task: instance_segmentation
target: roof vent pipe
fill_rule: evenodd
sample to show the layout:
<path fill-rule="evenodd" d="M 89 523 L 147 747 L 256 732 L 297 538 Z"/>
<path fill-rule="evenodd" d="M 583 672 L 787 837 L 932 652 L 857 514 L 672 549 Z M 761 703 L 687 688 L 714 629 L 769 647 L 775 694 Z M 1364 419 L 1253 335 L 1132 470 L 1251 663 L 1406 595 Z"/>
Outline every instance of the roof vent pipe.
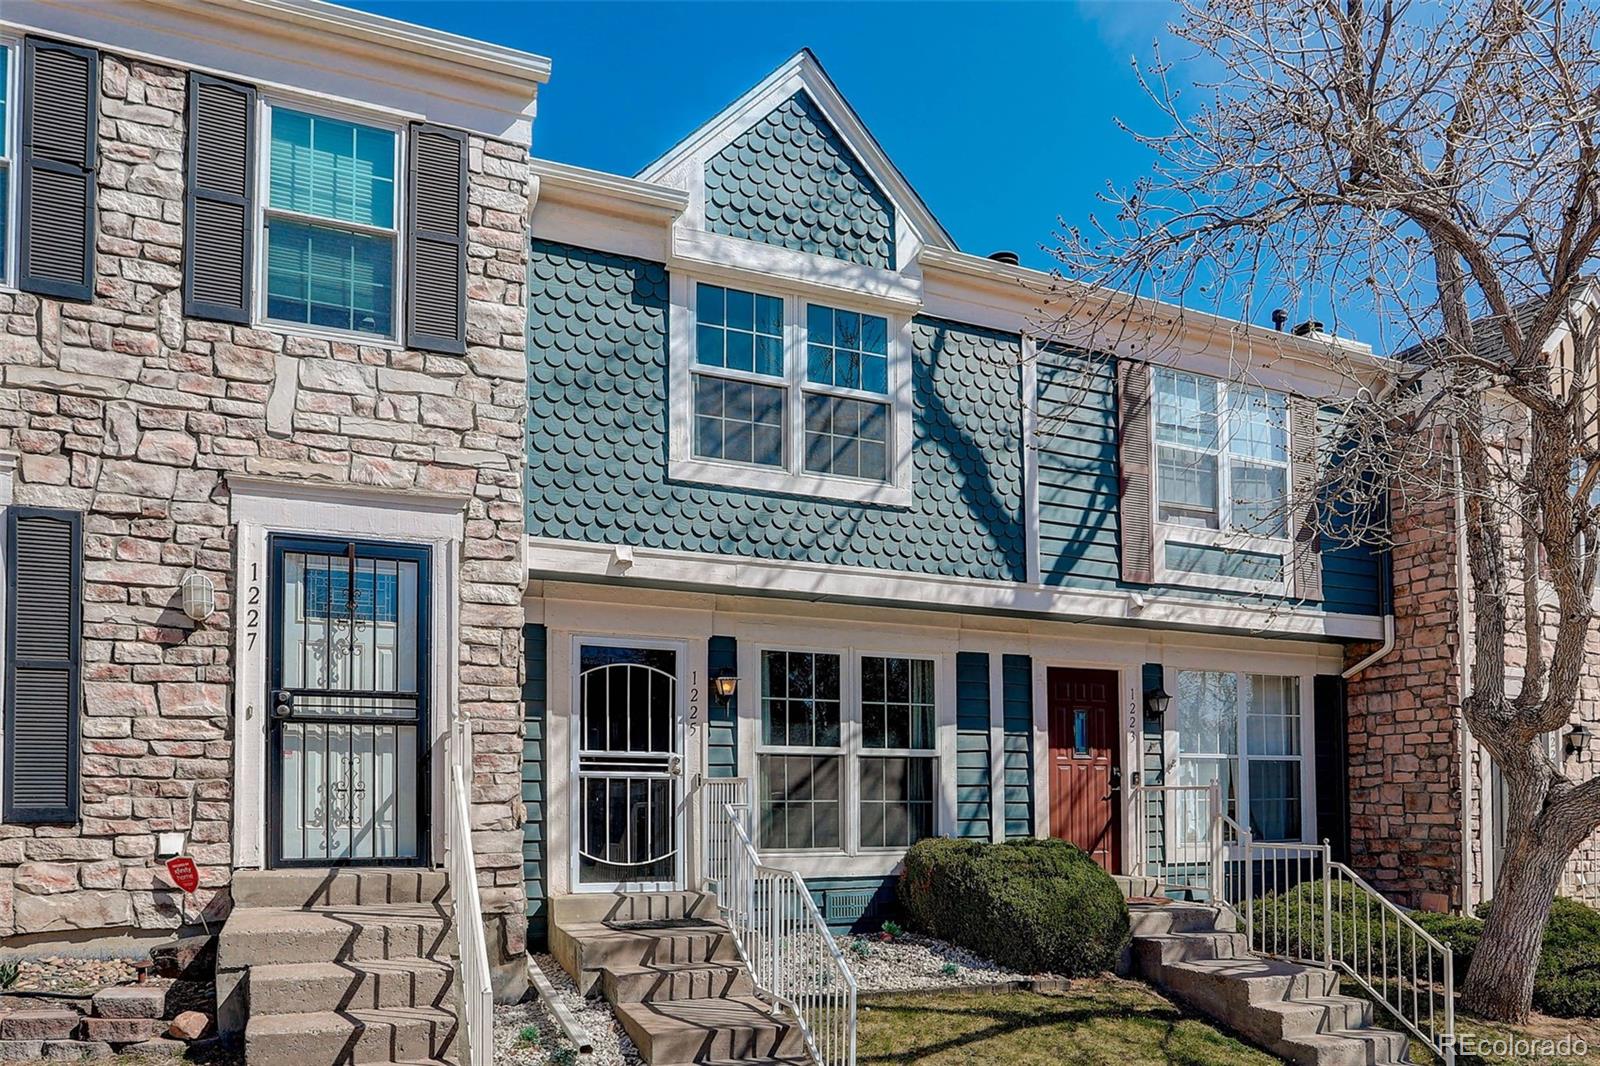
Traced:
<path fill-rule="evenodd" d="M 1271 314 L 1271 320 L 1275 330 L 1279 332 L 1283 332 L 1289 316 L 1287 311 L 1282 308 L 1275 308 Z"/>
<path fill-rule="evenodd" d="M 1313 320 L 1309 320 L 1296 325 L 1292 330 L 1293 334 L 1300 337 L 1305 337 L 1324 332 L 1324 325 L 1321 321 Z"/>
<path fill-rule="evenodd" d="M 1020 265 L 1020 260 L 1017 252 L 1006 250 L 1001 250 L 990 253 L 987 258 L 994 261 L 1007 265 L 1016 266 Z"/>

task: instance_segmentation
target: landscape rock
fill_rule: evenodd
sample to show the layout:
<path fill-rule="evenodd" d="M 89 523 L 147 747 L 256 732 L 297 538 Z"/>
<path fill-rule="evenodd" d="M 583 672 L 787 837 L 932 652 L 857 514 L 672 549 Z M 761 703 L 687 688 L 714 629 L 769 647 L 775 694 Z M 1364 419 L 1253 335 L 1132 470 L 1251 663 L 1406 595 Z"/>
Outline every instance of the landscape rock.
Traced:
<path fill-rule="evenodd" d="M 95 1014 L 102 1018 L 135 1019 L 160 1019 L 165 1012 L 168 983 L 162 982 L 106 988 L 95 994 L 93 1000 Z"/>
<path fill-rule="evenodd" d="M 210 1018 L 201 1012 L 191 1010 L 180 1013 L 172 1021 L 166 1032 L 169 1037 L 187 1041 L 199 1040 L 206 1032 L 210 1024 Z"/>
<path fill-rule="evenodd" d="M 29 1041 L 36 1040 L 58 1040 L 72 1037 L 83 1019 L 73 1010 L 45 1008 L 10 1012 L 0 1017 L 0 1039 Z"/>

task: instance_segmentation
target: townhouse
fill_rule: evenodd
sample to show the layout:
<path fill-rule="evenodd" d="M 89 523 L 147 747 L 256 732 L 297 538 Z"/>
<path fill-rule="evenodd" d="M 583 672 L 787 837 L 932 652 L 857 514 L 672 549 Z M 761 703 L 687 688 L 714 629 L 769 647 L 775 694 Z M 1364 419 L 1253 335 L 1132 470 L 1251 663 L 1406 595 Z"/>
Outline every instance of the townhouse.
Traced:
<path fill-rule="evenodd" d="M 0 484 L 5 662 L 0 827 L 0 935 L 12 946 L 108 931 L 149 935 L 228 914 L 230 886 L 248 870 L 344 865 L 437 865 L 443 860 L 444 738 L 456 720 L 471 716 L 479 765 L 470 811 L 492 941 L 515 959 L 521 952 L 520 692 L 527 218 L 536 187 L 526 154 L 546 59 L 320 3 L 10 1 L 0 13 Z M 186 901 L 165 876 L 161 860 L 182 852 L 198 861 L 202 888 Z"/>
<path fill-rule="evenodd" d="M 706 849 L 702 812 L 732 796 L 748 800 L 762 860 L 799 871 L 830 924 L 870 923 L 887 903 L 906 846 L 925 835 L 1066 837 L 1120 875 L 1142 874 L 1203 829 L 1150 786 L 1218 783 L 1233 813 L 1263 840 L 1346 843 L 1345 675 L 1387 637 L 1386 558 L 1364 546 L 1320 546 L 1283 503 L 1319 463 L 1318 401 L 1382 380 L 1386 366 L 1364 346 L 1313 331 L 1285 332 L 1186 313 L 1168 349 L 1078 351 L 1037 327 L 1049 279 L 1006 256 L 961 252 L 808 52 L 800 53 L 632 178 L 541 161 L 529 264 L 525 854 L 531 935 L 539 937 L 550 898 L 696 881 Z"/>

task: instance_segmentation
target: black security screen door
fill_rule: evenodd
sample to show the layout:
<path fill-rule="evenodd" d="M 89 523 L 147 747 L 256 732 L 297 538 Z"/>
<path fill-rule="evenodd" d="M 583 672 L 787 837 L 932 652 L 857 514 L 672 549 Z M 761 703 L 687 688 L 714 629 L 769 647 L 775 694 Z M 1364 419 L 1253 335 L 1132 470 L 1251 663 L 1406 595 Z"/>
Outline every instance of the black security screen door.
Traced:
<path fill-rule="evenodd" d="M 354 542 L 274 537 L 271 544 L 270 651 L 270 831 L 273 865 L 420 864 L 427 860 L 428 551 L 424 548 Z"/>

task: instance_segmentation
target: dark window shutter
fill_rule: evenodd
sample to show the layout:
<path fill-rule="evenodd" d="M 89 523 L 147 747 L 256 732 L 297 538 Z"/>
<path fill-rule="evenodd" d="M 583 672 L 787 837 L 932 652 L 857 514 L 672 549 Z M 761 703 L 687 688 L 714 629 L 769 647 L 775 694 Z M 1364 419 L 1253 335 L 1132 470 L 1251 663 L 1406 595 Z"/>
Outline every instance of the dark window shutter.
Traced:
<path fill-rule="evenodd" d="M 98 55 L 94 50 L 28 37 L 24 43 L 20 154 L 19 285 L 26 291 L 68 299 L 90 300 L 93 294 Z"/>
<path fill-rule="evenodd" d="M 452 354 L 465 353 L 467 153 L 467 135 L 455 130 L 424 124 L 413 124 L 410 129 L 408 198 L 406 344 L 410 347 Z"/>
<path fill-rule="evenodd" d="M 1289 401 L 1290 456 L 1291 460 L 1289 505 L 1292 509 L 1290 527 L 1292 539 L 1291 561 L 1292 595 L 1302 600 L 1319 601 L 1323 598 L 1322 562 L 1319 530 L 1315 522 L 1315 494 L 1318 477 L 1318 442 L 1317 405 L 1308 400 L 1294 398 Z"/>
<path fill-rule="evenodd" d="M 6 566 L 4 716 L 5 757 L 3 821 L 10 823 L 59 823 L 76 821 L 78 813 L 81 591 L 81 516 L 75 512 L 14 506 L 7 510 L 5 524 Z"/>
<path fill-rule="evenodd" d="M 1118 452 L 1120 484 L 1120 505 L 1121 577 L 1125 582 L 1150 583 L 1153 579 L 1153 498 L 1151 424 L 1151 368 L 1147 362 L 1123 359 L 1117 362 Z"/>
<path fill-rule="evenodd" d="M 256 93 L 253 87 L 191 72 L 188 85 L 187 122 L 188 126 L 183 298 L 185 315 L 242 324 L 250 322 Z"/>

